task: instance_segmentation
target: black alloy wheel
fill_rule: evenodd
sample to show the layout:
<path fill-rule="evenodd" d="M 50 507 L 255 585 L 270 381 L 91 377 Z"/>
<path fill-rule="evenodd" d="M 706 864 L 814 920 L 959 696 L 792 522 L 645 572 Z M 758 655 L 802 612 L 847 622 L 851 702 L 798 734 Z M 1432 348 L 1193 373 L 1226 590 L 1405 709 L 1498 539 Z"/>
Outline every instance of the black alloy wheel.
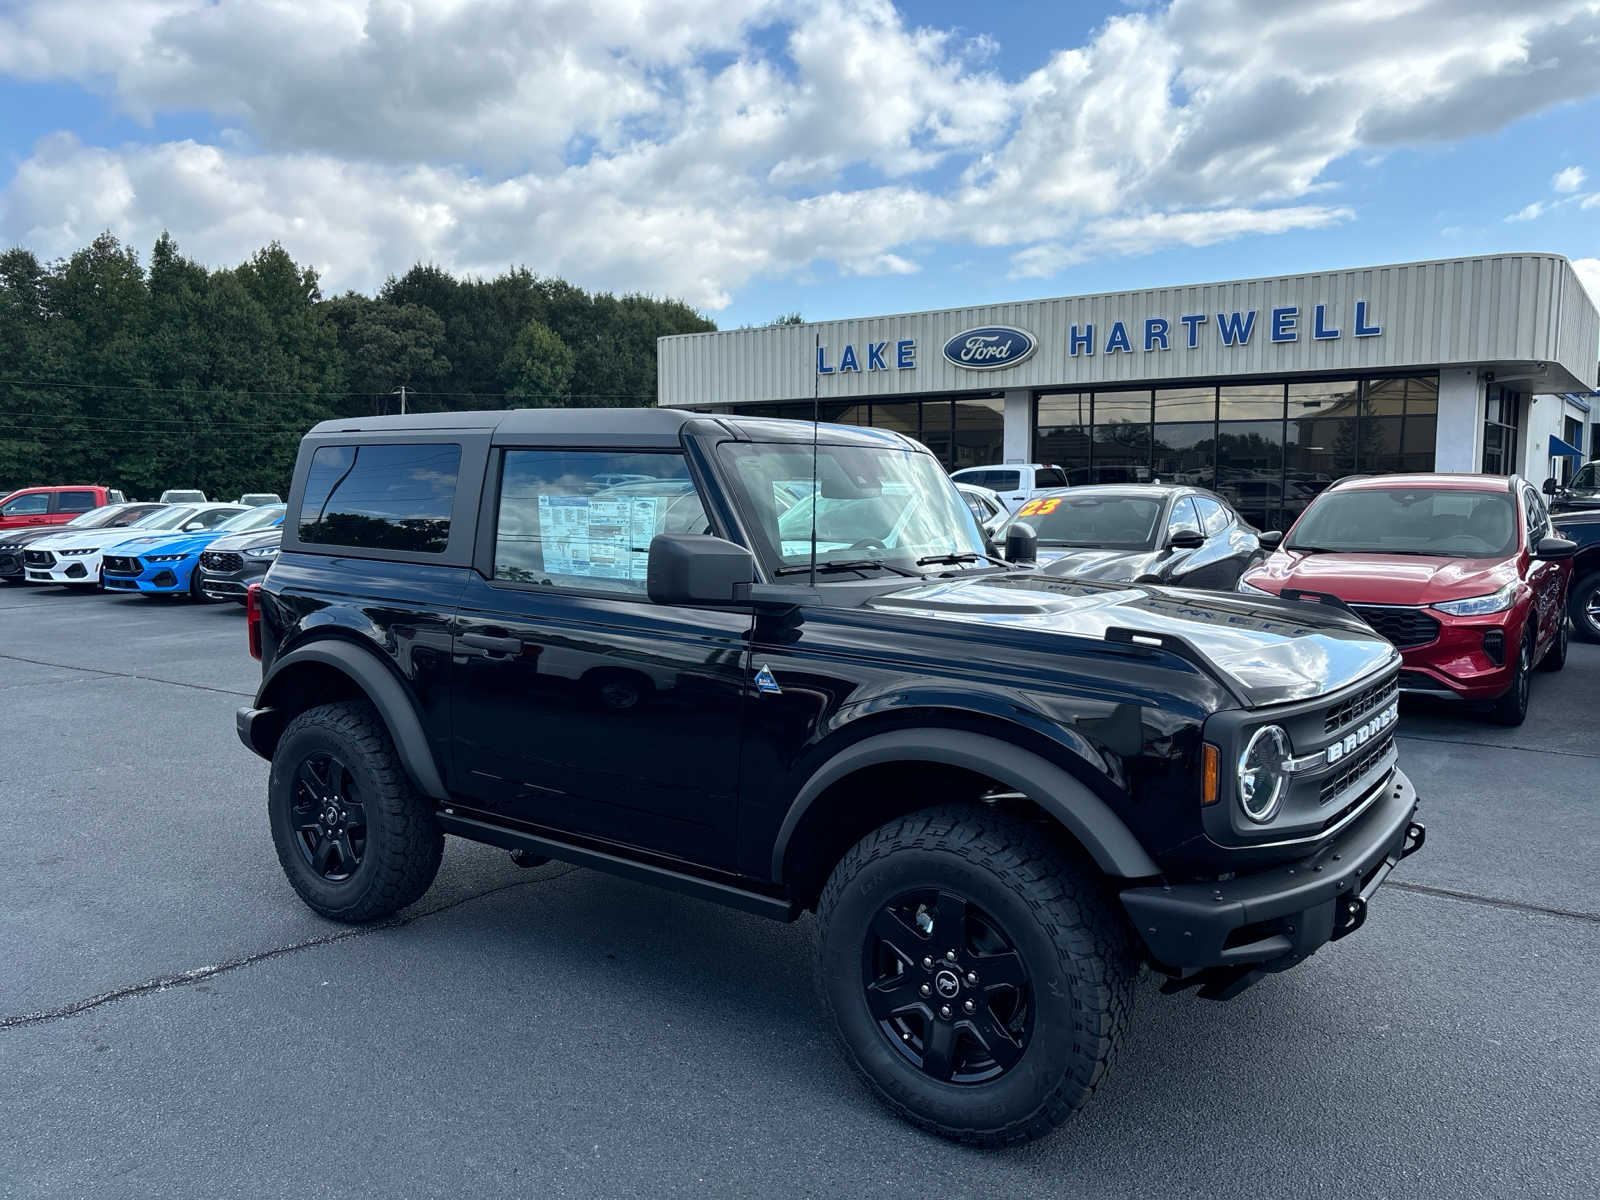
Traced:
<path fill-rule="evenodd" d="M 350 770 L 341 760 L 329 753 L 318 753 L 305 758 L 295 771 L 292 820 L 295 842 L 304 861 L 319 878 L 331 883 L 347 882 L 359 867 L 367 844 L 367 818 Z"/>
<path fill-rule="evenodd" d="M 979 1084 L 996 1079 L 1020 1061 L 1031 1032 L 1033 1012 L 1029 974 L 1013 943 L 994 918 L 955 890 L 921 890 L 900 895 L 879 910 L 868 929 L 863 948 L 862 977 L 867 1005 L 889 1045 L 930 1079 L 957 1084 Z"/>
<path fill-rule="evenodd" d="M 1593 571 L 1577 579 L 1571 586 L 1568 612 L 1578 638 L 1588 642 L 1600 642 L 1600 571 Z"/>
<path fill-rule="evenodd" d="M 1535 647 L 1534 633 L 1531 626 L 1522 638 L 1512 682 L 1506 693 L 1494 702 L 1492 713 L 1498 723 L 1509 726 L 1519 726 L 1525 722 L 1529 704 Z"/>
<path fill-rule="evenodd" d="M 1539 663 L 1539 669 L 1546 672 L 1557 672 L 1563 669 L 1566 662 L 1569 645 L 1569 624 L 1564 615 L 1558 621 L 1556 634 Z"/>

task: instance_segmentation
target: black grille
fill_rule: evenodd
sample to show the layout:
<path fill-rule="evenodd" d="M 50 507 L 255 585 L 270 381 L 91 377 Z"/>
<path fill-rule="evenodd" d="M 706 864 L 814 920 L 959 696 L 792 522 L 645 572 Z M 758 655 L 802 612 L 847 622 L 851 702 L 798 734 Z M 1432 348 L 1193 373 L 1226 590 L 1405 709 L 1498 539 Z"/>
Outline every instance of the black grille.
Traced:
<path fill-rule="evenodd" d="M 1320 803 L 1327 803 L 1333 800 L 1378 762 L 1393 747 L 1394 735 L 1390 732 L 1356 752 L 1345 766 L 1323 783 L 1320 793 Z"/>
<path fill-rule="evenodd" d="M 243 557 L 238 553 L 207 551 L 200 556 L 200 563 L 205 569 L 221 573 L 233 573 L 243 569 Z"/>
<path fill-rule="evenodd" d="M 1324 731 L 1330 733 L 1356 721 L 1368 713 L 1381 709 L 1397 696 L 1400 684 L 1397 677 L 1391 677 L 1373 685 L 1328 711 L 1324 721 Z"/>
<path fill-rule="evenodd" d="M 1402 607 L 1367 605 L 1351 605 L 1353 609 L 1376 631 L 1398 649 L 1403 649 L 1425 645 L 1435 640 L 1439 636 L 1440 624 L 1435 618 L 1419 609 Z"/>
<path fill-rule="evenodd" d="M 124 556 L 105 556 L 104 561 L 104 570 L 108 574 L 138 575 L 141 571 L 141 567 L 138 559 Z"/>
<path fill-rule="evenodd" d="M 28 550 L 24 552 L 25 565 L 37 568 L 47 568 L 53 566 L 55 562 L 55 555 L 50 551 Z"/>

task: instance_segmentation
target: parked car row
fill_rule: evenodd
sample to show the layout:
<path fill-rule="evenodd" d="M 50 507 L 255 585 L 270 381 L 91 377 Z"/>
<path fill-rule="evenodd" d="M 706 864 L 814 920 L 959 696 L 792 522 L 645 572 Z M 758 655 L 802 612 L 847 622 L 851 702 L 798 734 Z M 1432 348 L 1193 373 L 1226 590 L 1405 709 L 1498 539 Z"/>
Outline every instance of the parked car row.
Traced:
<path fill-rule="evenodd" d="M 251 507 L 236 503 L 122 503 L 97 507 L 62 525 L 0 532 L 0 580 L 160 595 L 186 595 L 194 599 L 244 599 L 243 581 L 260 576 L 276 551 L 284 510 L 282 504 Z M 218 542 L 228 547 L 239 542 L 238 555 L 261 568 L 253 573 L 244 561 L 235 564 L 231 552 L 212 560 L 213 572 L 200 559 Z"/>
<path fill-rule="evenodd" d="M 0 530 L 56 526 L 72 523 L 78 516 L 101 508 L 129 503 L 129 498 L 120 490 L 95 483 L 25 487 L 0 494 Z M 205 504 L 209 502 L 203 491 L 196 489 L 168 489 L 161 494 L 158 504 Z M 243 494 L 233 503 L 245 507 L 256 507 L 283 503 L 277 493 L 256 492 Z"/>

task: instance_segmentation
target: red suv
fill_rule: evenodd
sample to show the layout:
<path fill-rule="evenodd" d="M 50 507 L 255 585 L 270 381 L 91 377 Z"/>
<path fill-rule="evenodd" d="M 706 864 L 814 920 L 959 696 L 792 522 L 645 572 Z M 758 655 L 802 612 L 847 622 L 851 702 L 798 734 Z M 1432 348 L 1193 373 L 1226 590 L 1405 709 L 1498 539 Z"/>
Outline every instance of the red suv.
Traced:
<path fill-rule="evenodd" d="M 82 513 L 108 504 L 125 502 L 122 492 L 97 485 L 68 485 L 22 488 L 0 498 L 0 529 L 48 525 L 64 524 Z"/>
<path fill-rule="evenodd" d="M 1242 574 L 1238 591 L 1316 601 L 1332 596 L 1349 606 L 1403 653 L 1402 690 L 1494 704 L 1495 719 L 1509 725 L 1521 724 L 1526 715 L 1531 672 L 1536 665 L 1559 671 L 1567 651 L 1566 601 L 1574 543 L 1553 535 L 1551 520 L 1539 491 L 1518 477 L 1441 474 L 1370 476 L 1342 481 L 1318 494 L 1267 560 Z"/>

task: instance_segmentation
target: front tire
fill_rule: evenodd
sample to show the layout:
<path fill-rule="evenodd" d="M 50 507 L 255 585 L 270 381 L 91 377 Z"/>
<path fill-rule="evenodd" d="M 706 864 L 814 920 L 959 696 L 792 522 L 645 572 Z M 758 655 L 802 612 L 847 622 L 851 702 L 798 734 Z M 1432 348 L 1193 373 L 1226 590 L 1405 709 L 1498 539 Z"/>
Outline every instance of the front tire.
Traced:
<path fill-rule="evenodd" d="M 269 821 L 278 858 L 291 884 L 309 907 L 327 918 L 352 924 L 384 919 L 421 898 L 437 875 L 444 843 L 432 802 L 418 792 L 406 774 L 385 725 L 370 702 L 348 701 L 311 708 L 294 719 L 284 732 L 274 752 L 269 783 Z"/>
<path fill-rule="evenodd" d="M 1539 669 L 1548 672 L 1559 672 L 1564 668 L 1567 658 L 1569 639 L 1568 621 L 1564 617 L 1559 620 L 1556 636 L 1539 664 Z"/>
<path fill-rule="evenodd" d="M 873 832 L 843 855 L 818 904 L 818 982 L 847 1056 L 878 1097 L 901 1117 L 942 1136 L 987 1147 L 1035 1139 L 1051 1131 L 1087 1103 L 1104 1077 L 1128 1021 L 1137 969 L 1126 924 L 1114 910 L 1091 866 L 1029 821 L 972 806 L 954 805 L 911 814 Z"/>
<path fill-rule="evenodd" d="M 1587 642 L 1600 643 L 1600 571 L 1593 571 L 1572 583 L 1569 600 L 1568 613 L 1578 638 Z"/>
<path fill-rule="evenodd" d="M 1519 655 L 1512 682 L 1506 693 L 1493 702 L 1492 713 L 1493 719 L 1499 724 L 1510 727 L 1521 726 L 1525 721 L 1529 704 L 1535 642 L 1531 627 L 1524 635 L 1520 643 Z"/>

